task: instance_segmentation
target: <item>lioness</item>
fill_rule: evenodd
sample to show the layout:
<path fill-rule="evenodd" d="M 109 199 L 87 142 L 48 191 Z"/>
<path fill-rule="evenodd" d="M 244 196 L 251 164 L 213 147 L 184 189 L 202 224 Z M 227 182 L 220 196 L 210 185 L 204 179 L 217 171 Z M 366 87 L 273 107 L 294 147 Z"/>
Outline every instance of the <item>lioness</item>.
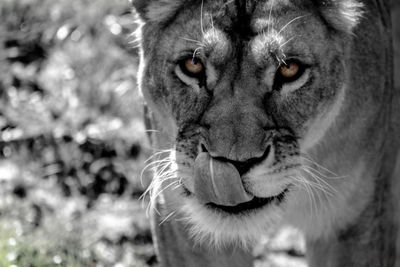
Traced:
<path fill-rule="evenodd" d="M 307 242 L 307 256 L 310 266 L 351 267 L 366 266 L 383 267 L 396 266 L 397 206 L 399 163 L 399 92 L 393 89 L 393 72 L 390 3 L 381 0 L 133 0 L 134 5 L 143 23 L 139 33 L 141 39 L 140 88 L 151 111 L 151 121 L 155 148 L 169 149 L 159 153 L 159 165 L 150 188 L 154 239 L 162 266 L 252 266 L 252 258 L 248 248 L 272 226 L 283 223 L 291 224 L 304 232 Z"/>

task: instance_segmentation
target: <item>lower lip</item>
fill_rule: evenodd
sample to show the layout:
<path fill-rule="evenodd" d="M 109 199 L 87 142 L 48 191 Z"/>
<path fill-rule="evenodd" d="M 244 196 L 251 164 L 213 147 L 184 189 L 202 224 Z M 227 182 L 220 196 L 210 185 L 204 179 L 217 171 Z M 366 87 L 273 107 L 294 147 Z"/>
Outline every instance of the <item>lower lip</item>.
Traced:
<path fill-rule="evenodd" d="M 276 204 L 280 204 L 284 199 L 286 194 L 289 190 L 287 187 L 286 189 L 276 196 L 266 198 L 262 198 L 254 197 L 251 201 L 239 204 L 240 205 L 232 206 L 225 206 L 219 205 L 212 203 L 208 203 L 205 205 L 209 208 L 216 210 L 225 212 L 231 214 L 240 214 L 245 213 L 259 209 L 263 208 L 264 206 L 269 205 L 274 203 Z"/>

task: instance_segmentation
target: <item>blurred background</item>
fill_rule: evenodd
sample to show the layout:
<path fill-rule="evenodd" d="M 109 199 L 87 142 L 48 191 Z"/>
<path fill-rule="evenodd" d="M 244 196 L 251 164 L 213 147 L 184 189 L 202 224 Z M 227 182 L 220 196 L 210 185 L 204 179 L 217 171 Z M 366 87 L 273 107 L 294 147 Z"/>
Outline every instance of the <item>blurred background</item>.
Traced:
<path fill-rule="evenodd" d="M 0 267 L 45 267 L 49 266 L 94 267 L 157 266 L 157 260 L 153 249 L 149 223 L 145 215 L 146 201 L 139 200 L 149 182 L 145 180 L 142 185 L 140 175 L 146 160 L 153 152 L 148 143 L 142 119 L 143 104 L 136 86 L 136 74 L 138 63 L 138 51 L 133 34 L 136 28 L 128 0 L 0 0 L 0 244 Z M 257 261 L 256 266 L 304 266 L 304 246 L 300 234 L 292 229 L 284 229 L 267 236 L 254 251 Z"/>
<path fill-rule="evenodd" d="M 149 227 L 142 204 L 138 199 L 144 191 L 139 177 L 144 161 L 150 154 L 142 120 L 142 103 L 136 88 L 137 52 L 132 34 L 136 27 L 128 0 L 0 0 L 0 256 L 0 266 L 128 266 L 151 266 L 155 261 Z"/>

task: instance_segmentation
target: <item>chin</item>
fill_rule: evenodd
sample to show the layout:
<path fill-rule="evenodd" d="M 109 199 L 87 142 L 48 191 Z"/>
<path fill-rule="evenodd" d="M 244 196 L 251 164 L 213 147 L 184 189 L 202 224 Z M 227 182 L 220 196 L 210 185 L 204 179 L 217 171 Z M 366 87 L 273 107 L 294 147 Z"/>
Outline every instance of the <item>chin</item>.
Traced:
<path fill-rule="evenodd" d="M 282 219 L 291 194 L 290 187 L 279 195 L 272 197 L 263 199 L 255 198 L 250 202 L 231 207 L 214 205 L 215 204 L 202 204 L 193 196 L 186 196 L 181 209 L 189 229 L 189 233 L 196 244 L 213 249 L 218 249 L 231 246 L 238 246 L 249 250 L 260 238 L 261 235 L 269 233 L 271 229 L 282 223 Z"/>

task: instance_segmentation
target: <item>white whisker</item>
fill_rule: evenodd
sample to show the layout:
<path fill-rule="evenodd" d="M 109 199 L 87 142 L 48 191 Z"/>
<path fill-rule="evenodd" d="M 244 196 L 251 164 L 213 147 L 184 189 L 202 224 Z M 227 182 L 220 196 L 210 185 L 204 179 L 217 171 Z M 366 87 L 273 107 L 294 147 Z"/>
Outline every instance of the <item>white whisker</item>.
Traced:
<path fill-rule="evenodd" d="M 159 151 L 153 154 L 147 159 L 146 160 L 144 163 L 146 163 L 151 160 L 155 157 L 165 153 L 171 153 L 172 150 L 168 149 L 170 150 L 165 150 Z"/>
<path fill-rule="evenodd" d="M 203 12 L 204 4 L 204 0 L 202 0 L 201 5 L 201 7 L 200 18 L 201 16 L 200 21 L 201 31 L 204 37 L 205 34 L 203 24 Z"/>
<path fill-rule="evenodd" d="M 192 42 L 200 46 L 204 47 L 205 45 L 200 41 L 184 37 L 179 37 L 179 38 L 184 40 L 187 41 Z"/>
<path fill-rule="evenodd" d="M 144 174 L 148 169 L 152 169 L 153 171 L 161 167 L 169 166 L 171 163 L 169 159 L 164 159 L 162 160 L 157 160 L 146 165 L 142 170 L 140 176 L 140 181 L 142 186 L 144 186 L 143 179 Z"/>
<path fill-rule="evenodd" d="M 315 165 L 319 168 L 324 170 L 337 177 L 338 175 L 325 167 L 319 164 L 313 159 L 309 155 L 302 153 L 301 156 L 301 158 L 309 162 L 314 165 Z"/>
<path fill-rule="evenodd" d="M 193 53 L 193 59 L 197 57 L 197 55 L 202 48 L 203 50 L 203 47 L 199 47 L 195 49 Z"/>
<path fill-rule="evenodd" d="M 332 195 L 336 194 L 334 193 L 339 193 L 334 187 L 316 175 L 309 170 L 303 168 L 303 172 L 304 171 L 311 176 L 311 178 L 315 179 L 320 186 L 320 189 L 330 193 Z"/>
<path fill-rule="evenodd" d="M 311 218 L 313 218 L 314 214 L 314 208 L 315 200 L 313 194 L 312 188 L 310 186 L 309 181 L 308 181 L 301 176 L 290 176 L 290 178 L 291 178 L 298 182 L 300 186 L 302 186 L 306 191 L 307 195 L 309 199 L 310 204 L 310 208 Z"/>
<path fill-rule="evenodd" d="M 279 50 L 280 48 L 282 50 L 283 47 L 295 38 L 298 36 L 294 36 L 290 38 L 285 42 L 279 46 Z M 285 64 L 286 66 L 286 63 Z"/>
<path fill-rule="evenodd" d="M 322 177 L 326 179 L 341 179 L 348 178 L 348 176 L 328 176 L 320 171 L 308 165 L 303 165 L 303 167 L 308 169 L 316 173 Z"/>
<path fill-rule="evenodd" d="M 293 19 L 286 24 L 278 31 L 277 35 L 278 35 L 287 27 L 295 21 L 304 17 L 309 16 L 307 15 L 301 15 L 303 16 L 299 16 Z"/>
<path fill-rule="evenodd" d="M 157 192 L 158 193 L 152 196 L 152 197 L 156 198 L 166 190 L 172 186 L 178 184 L 176 183 L 180 183 L 178 181 L 174 181 L 170 183 Z"/>
<path fill-rule="evenodd" d="M 271 31 L 270 30 L 272 22 L 271 20 L 272 18 L 272 11 L 274 4 L 274 0 L 271 0 L 271 4 L 269 13 L 268 24 L 267 33 L 268 31 L 268 36 L 269 36 Z"/>
<path fill-rule="evenodd" d="M 174 215 L 176 214 L 176 211 L 174 211 L 172 212 L 162 220 L 159 224 L 159 226 L 160 226 Z"/>
<path fill-rule="evenodd" d="M 316 180 L 319 186 L 318 187 L 319 190 L 315 192 L 319 198 L 319 192 L 322 192 L 323 195 L 327 201 L 330 206 L 332 205 L 331 201 L 331 197 L 336 196 L 336 195 L 333 191 L 332 193 L 332 189 L 327 188 L 329 187 L 324 187 L 321 181 L 324 182 L 324 181 L 319 178 L 318 177 L 311 174 L 310 173 L 312 179 Z"/>

